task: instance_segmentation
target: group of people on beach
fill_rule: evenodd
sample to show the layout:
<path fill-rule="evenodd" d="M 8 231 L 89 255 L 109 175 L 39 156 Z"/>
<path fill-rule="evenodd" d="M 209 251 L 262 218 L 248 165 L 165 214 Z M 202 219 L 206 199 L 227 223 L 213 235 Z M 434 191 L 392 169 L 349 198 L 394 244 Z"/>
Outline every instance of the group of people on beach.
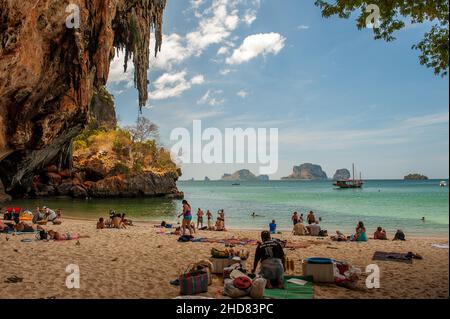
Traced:
<path fill-rule="evenodd" d="M 111 228 L 120 229 L 126 229 L 128 225 L 129 226 L 132 226 L 133 224 L 132 220 L 128 219 L 125 218 L 127 214 L 123 213 L 116 213 L 115 211 L 111 210 L 110 210 L 109 214 L 109 218 L 110 219 L 106 220 L 102 217 L 99 218 L 96 228 L 99 229 Z"/>
<path fill-rule="evenodd" d="M 42 208 L 36 207 L 34 212 L 32 212 L 27 209 L 23 210 L 20 208 L 13 208 L 9 207 L 2 210 L 3 216 L 3 222 L 0 222 L 0 232 L 33 232 L 43 230 L 42 226 L 50 222 L 54 225 L 60 225 L 62 222 L 62 214 L 60 209 L 54 210 L 44 206 Z"/>
<path fill-rule="evenodd" d="M 219 209 L 217 220 L 213 226 L 213 216 L 212 212 L 208 209 L 206 213 L 207 222 L 207 226 L 204 226 L 203 220 L 205 213 L 201 208 L 198 208 L 196 216 L 197 216 L 197 225 L 193 221 L 193 217 L 192 210 L 191 206 L 187 200 L 182 200 L 182 213 L 177 217 L 179 218 L 183 217 L 181 225 L 181 231 L 183 236 L 185 236 L 187 231 L 189 231 L 190 236 L 193 236 L 196 228 L 200 230 L 219 231 L 226 231 L 225 224 L 225 213 L 223 209 Z"/>
<path fill-rule="evenodd" d="M 32 212 L 27 209 L 23 210 L 20 208 L 6 208 L 2 210 L 3 214 L 3 221 L 0 221 L 0 232 L 11 234 L 26 233 L 36 233 L 36 238 L 40 240 L 54 240 L 58 241 L 75 240 L 84 237 L 77 234 L 68 232 L 60 232 L 53 230 L 49 230 L 44 227 L 47 223 L 51 223 L 54 225 L 62 225 L 62 216 L 61 209 L 54 210 L 44 205 L 42 208 L 38 207 Z"/>

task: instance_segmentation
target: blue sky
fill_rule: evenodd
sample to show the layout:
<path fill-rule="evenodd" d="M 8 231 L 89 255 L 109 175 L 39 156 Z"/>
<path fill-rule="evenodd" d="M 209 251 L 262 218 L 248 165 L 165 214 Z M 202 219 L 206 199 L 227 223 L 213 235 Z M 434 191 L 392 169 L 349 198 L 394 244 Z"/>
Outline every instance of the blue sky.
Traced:
<path fill-rule="evenodd" d="M 420 172 L 432 178 L 448 178 L 449 156 L 449 98 L 448 79 L 435 76 L 432 70 L 419 65 L 417 52 L 410 48 L 423 37 L 430 25 L 411 25 L 396 34 L 398 40 L 391 43 L 373 40 L 372 30 L 357 30 L 354 19 L 344 20 L 336 18 L 324 19 L 312 1 L 284 0 L 203 0 L 181 1 L 169 0 L 165 14 L 163 47 L 157 59 L 151 59 L 150 84 L 150 101 L 142 113 L 160 126 L 161 144 L 171 147 L 170 132 L 178 127 L 192 128 L 192 120 L 201 120 L 204 127 L 279 128 L 279 170 L 270 177 L 276 179 L 290 174 L 294 165 L 309 162 L 320 164 L 330 177 L 337 168 L 349 168 L 354 161 L 365 178 L 400 178 L 411 172 Z M 115 97 L 117 111 L 121 125 L 131 124 L 138 116 L 137 93 L 132 84 L 132 68 L 124 74 L 120 55 L 112 63 L 108 87 Z M 231 173 L 238 169 L 247 168 L 259 173 L 256 165 L 218 164 L 182 164 L 183 179 L 220 178 L 223 173 Z"/>

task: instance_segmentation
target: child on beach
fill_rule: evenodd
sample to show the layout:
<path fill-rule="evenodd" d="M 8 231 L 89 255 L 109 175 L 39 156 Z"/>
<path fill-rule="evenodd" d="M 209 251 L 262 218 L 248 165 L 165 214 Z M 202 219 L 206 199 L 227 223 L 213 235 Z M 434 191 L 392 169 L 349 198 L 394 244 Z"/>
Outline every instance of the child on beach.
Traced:
<path fill-rule="evenodd" d="M 102 229 L 106 228 L 105 222 L 103 217 L 101 217 L 97 223 L 96 229 Z"/>
<path fill-rule="evenodd" d="M 271 221 L 273 222 L 269 224 L 269 229 L 271 234 L 276 234 L 276 226 L 277 228 L 276 221 L 274 220 Z"/>

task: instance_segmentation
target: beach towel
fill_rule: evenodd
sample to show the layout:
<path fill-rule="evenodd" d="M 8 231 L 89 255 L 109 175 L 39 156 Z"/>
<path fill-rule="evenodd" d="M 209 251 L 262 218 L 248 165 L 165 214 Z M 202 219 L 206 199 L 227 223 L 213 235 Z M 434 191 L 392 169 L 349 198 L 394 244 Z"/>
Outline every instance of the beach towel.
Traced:
<path fill-rule="evenodd" d="M 285 276 L 284 281 L 285 285 L 285 289 L 265 289 L 264 296 L 265 298 L 276 299 L 314 299 L 314 290 L 312 281 L 312 277 L 300 276 Z M 292 282 L 288 282 L 292 279 L 297 279 L 307 281 L 307 283 L 303 285 L 300 285 Z"/>
<path fill-rule="evenodd" d="M 432 244 L 432 247 L 442 249 L 449 249 L 449 244 Z"/>
<path fill-rule="evenodd" d="M 389 261 L 394 261 L 406 263 L 411 264 L 412 262 L 412 257 L 406 253 L 402 253 L 384 252 L 378 251 L 376 252 L 375 252 L 373 257 L 372 260 Z"/>

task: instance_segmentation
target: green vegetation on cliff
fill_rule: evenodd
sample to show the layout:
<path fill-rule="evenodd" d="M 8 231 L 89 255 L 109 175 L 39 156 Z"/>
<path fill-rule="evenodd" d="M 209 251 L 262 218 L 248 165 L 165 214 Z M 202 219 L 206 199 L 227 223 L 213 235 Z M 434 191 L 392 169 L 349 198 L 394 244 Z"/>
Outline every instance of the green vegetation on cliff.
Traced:
<path fill-rule="evenodd" d="M 172 160 L 169 151 L 162 147 L 158 146 L 156 140 L 152 139 L 146 140 L 136 140 L 133 135 L 133 131 L 120 128 L 113 130 L 107 130 L 103 128 L 96 129 L 89 127 L 73 141 L 73 146 L 74 166 L 81 166 L 87 165 L 94 160 L 100 160 L 105 168 L 114 173 L 127 175 L 148 172 L 160 173 L 177 172 L 177 168 L 175 164 Z"/>

